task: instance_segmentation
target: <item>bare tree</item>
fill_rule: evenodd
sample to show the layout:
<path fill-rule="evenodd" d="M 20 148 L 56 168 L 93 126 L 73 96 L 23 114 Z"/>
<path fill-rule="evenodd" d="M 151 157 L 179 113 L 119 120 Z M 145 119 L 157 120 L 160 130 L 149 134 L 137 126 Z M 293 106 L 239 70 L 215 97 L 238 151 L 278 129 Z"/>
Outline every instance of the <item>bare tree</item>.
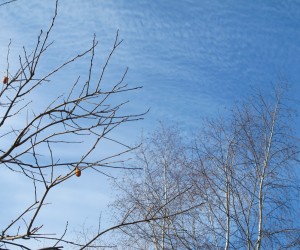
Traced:
<path fill-rule="evenodd" d="M 290 126 L 291 120 L 291 111 L 285 104 L 284 100 L 285 88 L 281 86 L 277 88 L 272 97 L 267 97 L 260 94 L 254 96 L 248 103 L 235 107 L 230 120 L 211 121 L 201 141 L 195 148 L 201 164 L 194 170 L 204 177 L 203 184 L 198 185 L 200 195 L 207 197 L 206 206 L 208 216 L 206 220 L 213 236 L 216 248 L 259 249 L 280 249 L 285 248 L 291 244 L 299 233 L 299 224 L 292 223 L 296 216 L 294 212 L 296 199 L 299 186 L 296 177 L 297 158 L 299 152 L 298 143 Z M 195 182 L 199 182 L 196 177 Z M 199 220 L 204 220 L 200 216 Z"/>
<path fill-rule="evenodd" d="M 89 48 L 54 68 L 41 70 L 41 61 L 47 59 L 47 53 L 52 43 L 50 38 L 56 20 L 58 8 L 58 1 L 56 1 L 54 16 L 48 29 L 39 33 L 35 47 L 30 51 L 24 47 L 23 54 L 16 59 L 10 58 L 12 42 L 8 45 L 6 73 L 2 81 L 0 92 L 0 165 L 3 172 L 4 167 L 10 170 L 12 174 L 22 174 L 24 182 L 32 182 L 32 200 L 6 225 L 1 224 L 0 247 L 9 248 L 13 246 L 23 249 L 29 249 L 28 245 L 31 239 L 46 240 L 53 249 L 57 249 L 61 246 L 69 244 L 82 249 L 93 245 L 94 240 L 103 233 L 98 232 L 88 244 L 80 244 L 64 238 L 67 228 L 62 235 L 54 235 L 45 233 L 40 230 L 47 221 L 38 224 L 37 220 L 42 210 L 46 209 L 47 198 L 54 188 L 59 188 L 74 175 L 79 176 L 87 169 L 91 169 L 104 175 L 107 168 L 125 168 L 122 164 L 125 158 L 121 156 L 134 149 L 124 143 L 119 141 L 111 136 L 113 131 L 123 124 L 142 119 L 143 114 L 127 114 L 126 107 L 127 100 L 120 101 L 125 92 L 131 92 L 141 87 L 130 87 L 124 82 L 128 69 L 123 72 L 117 82 L 108 84 L 103 82 L 109 63 L 114 53 L 122 42 L 117 34 L 112 48 L 103 66 L 95 65 L 95 54 L 98 43 L 94 35 Z M 89 58 L 86 73 L 83 77 L 79 76 L 71 83 L 64 83 L 65 93 L 55 93 L 55 81 L 62 81 L 53 76 L 64 71 L 68 65 Z M 116 151 L 108 155 L 99 156 L 98 150 L 103 143 L 111 143 L 115 145 Z M 71 150 L 80 150 L 81 154 L 69 156 L 60 150 L 66 149 Z M 47 99 L 40 102 L 39 93 L 47 93 Z M 14 71 L 11 67 L 12 64 L 19 64 L 18 69 Z M 9 200 L 4 202 L 9 206 Z"/>
<path fill-rule="evenodd" d="M 124 249 L 194 249 L 189 241 L 190 237 L 188 232 L 189 226 L 190 213 L 200 207 L 203 203 L 193 199 L 191 192 L 193 188 L 189 181 L 188 171 L 185 171 L 191 163 L 187 154 L 187 150 L 184 145 L 183 141 L 180 137 L 180 132 L 176 129 L 163 126 L 148 138 L 143 138 L 141 147 L 137 150 L 135 166 L 143 166 L 143 171 L 137 171 L 116 183 L 117 187 L 122 194 L 112 205 L 116 212 L 116 216 L 118 220 L 125 218 L 131 220 L 160 217 L 162 219 L 150 220 L 146 223 L 139 225 L 132 225 L 119 232 L 120 236 L 114 243 Z"/>
<path fill-rule="evenodd" d="M 297 249 L 300 230 L 297 220 L 297 206 L 299 206 L 298 158 L 299 154 L 298 140 L 292 128 L 292 111 L 287 104 L 286 89 L 282 84 L 270 96 L 259 94 L 255 95 L 248 101 L 236 106 L 226 118 L 220 118 L 207 121 L 199 137 L 195 139 L 183 141 L 180 136 L 181 132 L 163 126 L 149 138 L 144 140 L 137 153 L 135 166 L 143 166 L 143 172 L 136 172 L 122 180 L 118 185 L 122 195 L 113 205 L 119 217 L 133 220 L 146 217 L 154 213 L 160 214 L 163 219 L 151 221 L 147 224 L 133 225 L 122 230 L 115 244 L 123 249 L 136 247 L 140 249 L 277 249 Z M 174 218 L 168 215 L 175 214 Z"/>

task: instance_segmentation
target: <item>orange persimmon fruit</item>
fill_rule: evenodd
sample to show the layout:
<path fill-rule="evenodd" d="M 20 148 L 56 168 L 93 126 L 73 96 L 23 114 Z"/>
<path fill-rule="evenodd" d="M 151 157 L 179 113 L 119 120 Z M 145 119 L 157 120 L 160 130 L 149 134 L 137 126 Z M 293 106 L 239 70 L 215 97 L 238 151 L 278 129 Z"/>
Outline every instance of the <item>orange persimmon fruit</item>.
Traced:
<path fill-rule="evenodd" d="M 81 171 L 77 166 L 75 169 L 75 175 L 78 177 L 82 176 L 81 175 Z"/>
<path fill-rule="evenodd" d="M 4 76 L 2 82 L 4 83 L 2 84 L 7 84 L 8 82 L 8 77 L 6 76 Z"/>

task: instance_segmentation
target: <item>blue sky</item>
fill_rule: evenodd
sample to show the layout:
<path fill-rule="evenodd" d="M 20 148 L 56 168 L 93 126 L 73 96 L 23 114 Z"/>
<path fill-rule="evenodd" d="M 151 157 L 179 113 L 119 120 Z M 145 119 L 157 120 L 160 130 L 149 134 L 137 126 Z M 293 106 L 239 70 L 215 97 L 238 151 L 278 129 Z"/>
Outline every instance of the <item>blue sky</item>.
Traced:
<path fill-rule="evenodd" d="M 132 100 L 129 106 L 130 112 L 141 112 L 151 108 L 144 121 L 128 126 L 114 135 L 133 144 L 142 131 L 149 132 L 156 128 L 158 120 L 177 124 L 188 136 L 200 126 L 202 117 L 212 117 L 226 112 L 226 108 L 250 95 L 255 88 L 267 93 L 271 91 L 271 85 L 277 82 L 280 77 L 285 77 L 291 86 L 290 97 L 299 100 L 300 88 L 300 2 L 296 0 L 276 1 L 217 1 L 213 0 L 151 1 L 133 1 L 119 0 L 111 1 L 91 0 L 87 1 L 77 0 L 68 1 L 61 0 L 59 4 L 58 19 L 51 38 L 55 41 L 47 57 L 48 61 L 43 61 L 41 70 L 53 67 L 88 47 L 95 33 L 99 42 L 96 59 L 100 66 L 112 45 L 117 29 L 124 42 L 115 55 L 108 73 L 107 80 L 114 79 L 128 65 L 129 71 L 127 82 L 132 86 L 143 86 L 142 90 L 127 97 Z M 20 0 L 0 7 L 1 16 L 0 49 L 1 54 L 0 65 L 1 73 L 5 71 L 7 42 L 12 38 L 12 68 L 17 65 L 16 57 L 24 45 L 30 50 L 36 41 L 39 31 L 48 27 L 53 14 L 54 1 L 26 0 Z M 67 217 L 74 227 L 86 220 L 88 224 L 97 216 L 111 196 L 109 187 L 103 177 L 87 175 L 82 177 L 79 190 L 77 180 L 71 180 L 62 191 L 53 194 L 53 198 L 64 201 L 64 209 L 72 208 Z M 52 81 L 61 82 L 57 90 L 64 88 L 63 82 L 73 80 L 80 74 L 84 74 L 87 61 L 83 61 L 70 68 L 67 75 L 57 75 Z M 0 196 L 12 200 L 14 208 L 25 194 L 14 194 L 9 191 L 4 193 L 1 187 Z M 0 186 L 14 187 L 19 177 L 7 175 L 10 179 L 1 179 Z M 76 189 L 85 199 L 79 205 L 72 193 Z M 87 210 L 81 221 L 72 220 L 77 211 Z M 65 215 L 58 213 L 55 217 L 64 224 Z M 23 191 L 26 185 L 19 182 L 18 187 Z M 47 98 L 48 93 L 41 93 L 41 98 Z M 8 212 L 12 208 L 4 207 Z M 97 183 L 92 185 L 90 179 Z"/>

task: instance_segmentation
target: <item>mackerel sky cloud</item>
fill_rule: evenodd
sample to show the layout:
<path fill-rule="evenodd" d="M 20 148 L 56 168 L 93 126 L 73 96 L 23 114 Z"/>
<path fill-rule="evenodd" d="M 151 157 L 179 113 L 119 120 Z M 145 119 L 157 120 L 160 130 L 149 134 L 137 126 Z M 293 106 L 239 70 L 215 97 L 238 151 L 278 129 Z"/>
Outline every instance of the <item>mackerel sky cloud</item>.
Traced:
<path fill-rule="evenodd" d="M 94 32 L 100 43 L 101 56 L 109 50 L 117 30 L 125 41 L 113 60 L 116 70 L 126 66 L 130 68 L 128 82 L 144 86 L 144 89 L 134 104 L 139 107 L 152 108 L 146 121 L 161 120 L 175 117 L 180 122 L 190 120 L 190 125 L 197 117 L 209 115 L 224 106 L 230 106 L 232 101 L 248 96 L 253 88 L 269 89 L 271 82 L 275 83 L 281 75 L 286 77 L 294 89 L 294 93 L 299 92 L 299 79 L 300 9 L 298 1 L 230 1 L 226 2 L 216 1 L 101 1 L 61 1 L 59 5 L 59 16 L 53 38 L 55 42 L 52 56 L 54 61 L 47 62 L 49 68 L 55 61 L 65 59 L 85 48 L 91 41 Z M 33 45 L 40 28 L 45 28 L 49 23 L 54 5 L 50 0 L 46 2 L 33 0 L 27 1 L 20 0 L 12 4 L 2 7 L 1 52 L 5 51 L 5 47 L 10 37 L 17 51 L 21 45 Z M 2 59 L 1 64 L 3 69 L 5 63 Z"/>
<path fill-rule="evenodd" d="M 300 2 L 296 0 L 278 1 L 243 1 L 239 0 L 227 1 L 205 0 L 162 1 L 94 0 L 85 1 L 79 0 L 66 1 L 60 0 L 59 5 L 57 22 L 53 31 L 52 39 L 54 43 L 48 53 L 48 61 L 40 62 L 43 67 L 53 69 L 62 62 L 83 51 L 91 45 L 94 33 L 99 43 L 96 61 L 101 69 L 104 60 L 113 44 L 117 30 L 124 41 L 112 60 L 105 82 L 109 83 L 110 79 L 118 79 L 128 65 L 129 71 L 126 82 L 133 86 L 143 86 L 142 90 L 126 98 L 130 99 L 130 112 L 142 112 L 150 108 L 150 112 L 146 116 L 144 121 L 130 125 L 116 135 L 134 144 L 142 131 L 150 132 L 157 126 L 158 120 L 176 124 L 188 133 L 198 129 L 202 118 L 216 116 L 232 106 L 236 102 L 248 97 L 257 88 L 267 93 L 271 90 L 271 86 L 283 78 L 287 80 L 291 87 L 290 97 L 299 100 L 300 86 Z M 55 5 L 54 1 L 27 0 L 19 0 L 0 7 L 0 50 L 1 54 L 0 63 L 1 73 L 5 73 L 7 46 L 11 38 L 11 69 L 18 67 L 18 56 L 24 44 L 28 50 L 32 50 L 40 30 L 48 27 L 52 18 Z M 88 197 L 101 197 L 87 201 L 97 206 L 89 212 L 83 220 L 97 216 L 110 198 L 110 188 L 99 184 Z M 88 59 L 69 69 L 72 74 L 55 76 L 55 80 L 60 80 L 61 84 L 57 91 L 63 91 L 65 81 L 72 81 L 87 68 Z M 65 193 L 68 197 L 77 184 L 75 179 L 68 186 Z M 65 207 L 76 204 L 74 196 L 66 201 Z M 77 213 L 74 206 L 67 219 L 72 222 L 73 213 Z M 41 99 L 46 98 L 50 93 L 41 93 Z M 57 221 L 64 220 L 57 214 Z M 83 181 L 89 182 L 88 178 L 83 176 Z M 77 209 L 88 209 L 79 205 Z M 82 222 L 73 222 L 72 226 Z M 0 4 L 7 1 L 0 0 Z M 62 192 L 55 195 L 64 195 Z M 103 202 L 97 202 L 101 198 Z"/>

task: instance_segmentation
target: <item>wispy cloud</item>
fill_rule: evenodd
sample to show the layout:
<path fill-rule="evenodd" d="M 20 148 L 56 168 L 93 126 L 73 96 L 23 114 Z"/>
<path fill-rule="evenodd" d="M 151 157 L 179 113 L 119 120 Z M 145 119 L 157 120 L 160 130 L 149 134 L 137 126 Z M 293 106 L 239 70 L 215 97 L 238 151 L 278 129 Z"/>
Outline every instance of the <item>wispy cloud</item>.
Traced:
<path fill-rule="evenodd" d="M 271 82 L 276 81 L 279 74 L 285 74 L 292 85 L 294 97 L 300 94 L 299 80 L 300 64 L 300 6 L 298 1 L 285 1 L 265 2 L 251 1 L 246 2 L 236 1 L 225 2 L 215 1 L 149 1 L 105 1 L 89 0 L 59 1 L 59 14 L 52 38 L 55 42 L 49 52 L 47 61 L 42 61 L 42 71 L 52 69 L 60 63 L 90 46 L 94 32 L 100 42 L 95 67 L 101 70 L 103 62 L 115 38 L 116 30 L 120 29 L 120 35 L 124 42 L 113 58 L 105 81 L 109 83 L 111 79 L 116 80 L 127 65 L 130 69 L 126 81 L 132 85 L 143 85 L 144 89 L 128 98 L 133 100 L 128 107 L 129 112 L 143 111 L 150 107 L 151 109 L 144 122 L 130 125 L 114 135 L 134 143 L 133 136 L 139 133 L 141 127 L 151 130 L 158 120 L 177 122 L 184 129 L 197 128 L 202 117 L 207 115 L 212 116 L 219 114 L 225 106 L 230 106 L 234 101 L 248 96 L 253 88 L 261 88 L 267 92 Z M 54 2 L 34 0 L 28 1 L 20 0 L 1 8 L 0 59 L 0 72 L 6 70 L 6 54 L 9 38 L 12 38 L 11 63 L 12 69 L 18 66 L 18 54 L 22 52 L 23 44 L 29 49 L 34 45 L 41 28 L 45 29 L 49 24 L 53 15 Z M 90 172 L 81 179 L 74 180 L 63 189 L 54 194 L 64 205 L 63 210 L 69 210 L 69 219 L 76 217 L 77 210 L 87 209 L 87 215 L 92 204 L 98 209 L 102 209 L 102 199 L 104 204 L 109 200 L 110 192 L 106 184 L 99 183 L 96 189 L 84 187 L 90 182 L 90 178 L 97 179 Z M 53 77 L 54 94 L 59 91 L 65 91 L 68 84 L 74 81 L 79 74 L 84 78 L 88 60 L 86 59 L 67 70 L 64 74 Z M 78 201 L 74 193 L 85 198 L 84 204 L 76 205 Z M 66 220 L 65 215 L 57 213 L 57 220 Z M 44 90 L 40 98 L 45 100 L 49 93 Z M 13 188 L 15 179 L 5 184 Z"/>

